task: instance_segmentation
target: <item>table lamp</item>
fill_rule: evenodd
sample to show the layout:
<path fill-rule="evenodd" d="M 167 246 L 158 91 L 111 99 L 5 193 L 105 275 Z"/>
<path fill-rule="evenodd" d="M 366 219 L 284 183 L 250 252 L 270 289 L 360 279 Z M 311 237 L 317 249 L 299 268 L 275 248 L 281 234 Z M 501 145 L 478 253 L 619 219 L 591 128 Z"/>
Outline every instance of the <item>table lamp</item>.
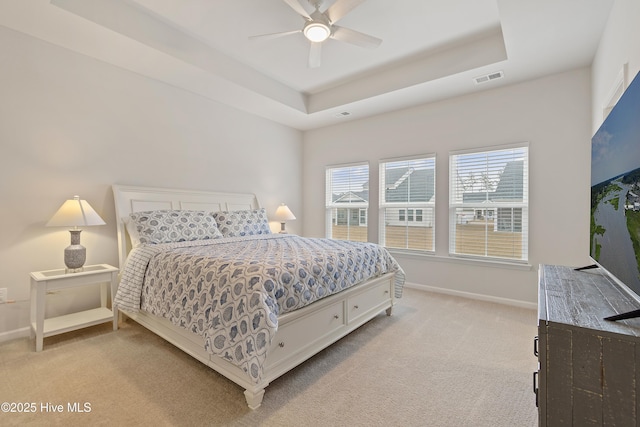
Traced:
<path fill-rule="evenodd" d="M 275 213 L 275 219 L 281 223 L 281 229 L 279 233 L 287 234 L 287 232 L 285 229 L 285 222 L 289 220 L 295 220 L 296 218 L 288 207 L 283 202 L 277 209 Z"/>
<path fill-rule="evenodd" d="M 86 200 L 81 200 L 76 194 L 73 199 L 67 200 L 58 210 L 45 226 L 61 226 L 74 227 L 69 230 L 71 239 L 71 245 L 64 249 L 64 261 L 67 268 L 67 272 L 76 272 L 81 271 L 86 259 L 86 248 L 80 244 L 80 235 L 81 231 L 78 227 L 87 226 L 104 225 L 105 223 L 102 219 L 89 204 Z"/>

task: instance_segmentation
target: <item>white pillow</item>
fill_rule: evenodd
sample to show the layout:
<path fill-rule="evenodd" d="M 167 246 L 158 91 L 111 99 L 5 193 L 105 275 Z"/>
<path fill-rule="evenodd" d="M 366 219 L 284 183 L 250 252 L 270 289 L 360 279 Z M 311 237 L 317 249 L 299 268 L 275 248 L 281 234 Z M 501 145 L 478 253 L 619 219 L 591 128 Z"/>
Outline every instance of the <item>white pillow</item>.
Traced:
<path fill-rule="evenodd" d="M 130 239 L 133 249 L 141 245 L 141 244 L 138 232 L 134 223 L 129 216 L 121 218 L 124 224 Z"/>

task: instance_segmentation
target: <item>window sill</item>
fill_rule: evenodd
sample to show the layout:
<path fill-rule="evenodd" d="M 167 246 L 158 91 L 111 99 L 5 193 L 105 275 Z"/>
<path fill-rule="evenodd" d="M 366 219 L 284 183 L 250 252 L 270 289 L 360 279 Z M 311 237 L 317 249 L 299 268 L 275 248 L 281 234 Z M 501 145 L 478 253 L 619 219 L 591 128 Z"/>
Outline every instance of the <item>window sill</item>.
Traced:
<path fill-rule="evenodd" d="M 527 271 L 532 271 L 533 266 L 527 262 L 511 262 L 502 260 L 498 260 L 470 258 L 455 256 L 445 256 L 437 255 L 433 253 L 425 252 L 404 251 L 395 249 L 391 249 L 387 249 L 393 256 L 404 257 L 408 257 L 422 259 L 428 259 L 429 261 L 472 265 L 486 267 L 508 269 Z"/>

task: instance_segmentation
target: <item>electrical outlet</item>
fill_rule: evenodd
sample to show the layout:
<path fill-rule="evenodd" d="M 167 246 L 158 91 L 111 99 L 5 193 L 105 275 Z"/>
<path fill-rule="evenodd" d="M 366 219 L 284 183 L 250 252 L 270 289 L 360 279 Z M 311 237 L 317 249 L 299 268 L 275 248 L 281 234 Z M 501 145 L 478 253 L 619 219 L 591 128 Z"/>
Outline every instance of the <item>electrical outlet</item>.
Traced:
<path fill-rule="evenodd" d="M 6 288 L 0 288 L 0 304 L 8 302 L 7 301 L 8 293 L 8 289 Z"/>

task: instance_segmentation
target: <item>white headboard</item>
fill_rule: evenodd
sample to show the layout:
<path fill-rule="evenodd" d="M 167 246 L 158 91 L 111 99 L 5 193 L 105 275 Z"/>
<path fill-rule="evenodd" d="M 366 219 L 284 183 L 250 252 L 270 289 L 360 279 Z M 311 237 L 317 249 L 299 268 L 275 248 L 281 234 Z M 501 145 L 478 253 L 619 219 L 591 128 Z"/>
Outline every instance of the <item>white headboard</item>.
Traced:
<path fill-rule="evenodd" d="M 123 218 L 127 218 L 130 213 L 135 212 L 164 209 L 187 210 L 228 211 L 250 209 L 256 209 L 260 207 L 256 195 L 247 193 L 227 193 L 160 188 L 120 185 L 112 185 L 113 190 L 117 222 L 117 230 L 119 257 L 119 267 L 123 268 L 126 257 L 131 248 L 130 240 L 127 234 Z"/>

